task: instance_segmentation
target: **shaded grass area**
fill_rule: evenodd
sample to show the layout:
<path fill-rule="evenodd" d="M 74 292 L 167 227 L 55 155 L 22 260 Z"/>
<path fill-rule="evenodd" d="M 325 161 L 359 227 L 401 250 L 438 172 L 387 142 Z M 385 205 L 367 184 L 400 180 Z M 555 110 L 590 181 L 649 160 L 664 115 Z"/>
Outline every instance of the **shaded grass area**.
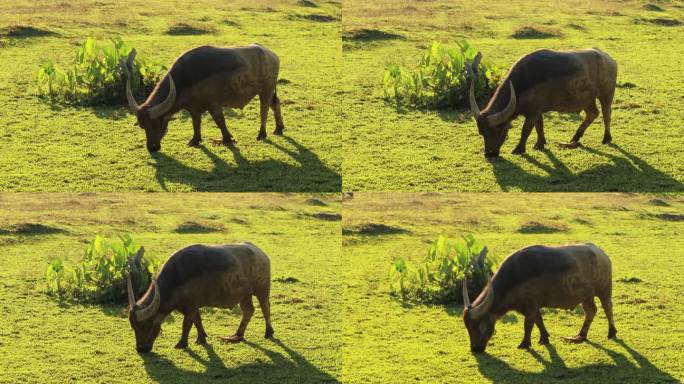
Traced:
<path fill-rule="evenodd" d="M 389 0 L 370 2 L 351 0 L 344 2 L 342 23 L 344 76 L 340 112 L 347 127 L 343 134 L 345 153 L 355 153 L 343 159 L 344 191 L 427 191 L 684 191 L 684 169 L 680 148 L 684 146 L 684 127 L 680 123 L 684 108 L 681 98 L 684 69 L 676 59 L 684 47 L 681 26 L 668 27 L 651 22 L 634 22 L 639 19 L 661 19 L 684 20 L 684 9 L 675 2 L 656 2 L 663 12 L 644 9 L 646 1 L 623 2 L 615 0 L 596 2 L 553 0 L 542 5 L 534 1 L 518 1 L 513 8 L 508 1 L 454 1 L 442 0 L 398 2 Z M 392 63 L 412 68 L 433 40 L 449 45 L 463 38 L 481 50 L 484 58 L 505 72 L 520 56 L 538 49 L 573 49 L 597 47 L 609 53 L 619 64 L 619 84 L 614 101 L 612 132 L 614 145 L 602 146 L 603 125 L 600 116 L 587 130 L 579 150 L 561 149 L 558 144 L 569 141 L 582 121 L 583 115 L 548 113 L 544 117 L 547 146 L 545 151 L 533 150 L 536 132 L 530 136 L 524 157 L 510 154 L 519 141 L 522 118 L 515 120 L 498 160 L 488 161 L 483 157 L 484 143 L 468 110 L 424 111 L 402 108 L 384 101 L 382 86 L 384 70 Z M 366 31 L 401 33 L 401 38 L 362 40 Z M 513 38 L 517 30 L 529 38 Z M 653 70 L 653 62 L 658 62 L 658 71 Z"/>
<path fill-rule="evenodd" d="M 159 0 L 121 3 L 113 0 L 93 1 L 42 2 L 40 7 L 27 0 L 0 3 L 0 46 L 4 47 L 0 60 L 0 104 L 9 112 L 0 115 L 0 152 L 0 190 L 25 191 L 311 191 L 333 192 L 341 189 L 341 150 L 336 95 L 329 90 L 337 88 L 341 66 L 341 44 L 339 36 L 341 5 L 333 2 L 320 2 L 316 8 L 303 7 L 295 1 L 278 0 L 259 2 L 240 0 L 226 3 L 204 0 L 193 1 L 192 7 L 181 7 Z M 152 156 L 145 150 L 145 133 L 134 124 L 135 119 L 124 107 L 72 108 L 56 104 L 47 104 L 37 99 L 34 82 L 40 61 L 50 58 L 60 65 L 72 61 L 73 41 L 82 41 L 89 35 L 102 40 L 119 35 L 141 55 L 168 66 L 184 51 L 202 45 L 230 46 L 260 43 L 278 54 L 281 62 L 278 95 L 281 100 L 286 134 L 282 137 L 271 134 L 276 126 L 270 112 L 267 127 L 269 141 L 256 142 L 260 124 L 258 97 L 240 111 L 226 110 L 226 124 L 239 143 L 234 149 L 212 145 L 212 139 L 220 137 L 220 132 L 208 114 L 203 119 L 203 147 L 191 148 L 186 145 L 193 132 L 191 118 L 182 111 L 171 121 L 160 152 Z M 327 22 L 289 16 L 306 11 L 335 18 Z M 58 31 L 60 35 L 49 35 L 47 31 Z M 18 37 L 6 37 L 7 30 Z"/>
<path fill-rule="evenodd" d="M 393 193 L 355 193 L 353 198 L 343 201 L 343 228 L 354 227 L 370 222 L 408 229 L 403 233 L 373 237 L 347 232 L 343 236 L 343 263 L 354 266 L 345 270 L 343 370 L 341 380 L 346 383 L 424 382 L 484 383 L 599 382 L 605 383 L 642 382 L 681 382 L 684 378 L 684 370 L 680 363 L 684 346 L 681 317 L 684 305 L 679 298 L 682 285 L 677 271 L 684 269 L 684 240 L 681 236 L 681 224 L 664 220 L 643 219 L 646 212 L 655 215 L 684 210 L 684 199 L 681 195 L 587 194 Z M 608 324 L 600 309 L 589 332 L 589 342 L 579 345 L 563 343 L 560 337 L 576 334 L 583 322 L 583 311 L 544 310 L 544 322 L 551 335 L 551 345 L 547 347 L 537 345 L 538 330 L 533 331 L 531 352 L 516 349 L 523 335 L 523 317 L 511 312 L 499 322 L 485 354 L 472 354 L 462 318 L 462 307 L 455 305 L 408 305 L 389 297 L 388 270 L 393 259 L 400 256 L 416 262 L 425 257 L 429 243 L 442 234 L 455 238 L 471 232 L 487 246 L 491 255 L 504 257 L 525 246 L 536 244 L 554 245 L 590 241 L 602 248 L 610 256 L 613 267 L 613 297 L 615 318 L 619 340 L 606 339 Z M 563 224 L 567 230 L 551 233 L 519 233 L 520 224 L 530 222 Z M 670 206 L 653 206 L 651 199 L 661 199 Z"/>
<path fill-rule="evenodd" d="M 68 228 L 69 232 L 29 237 L 14 233 L 0 233 L 0 305 L 6 325 L 0 332 L 0 382 L 28 382 L 55 383 L 71 382 L 146 383 L 150 382 L 181 383 L 337 383 L 341 367 L 339 335 L 342 281 L 338 278 L 341 267 L 340 224 L 300 215 L 302 211 L 314 213 L 320 209 L 304 203 L 311 195 L 251 194 L 95 194 L 0 194 L 0 228 L 18 228 L 23 223 L 48 222 L 51 227 Z M 81 258 L 87 242 L 97 234 L 112 237 L 124 232 L 131 233 L 150 253 L 164 260 L 175 250 L 194 243 L 229 243 L 246 240 L 254 242 L 270 256 L 272 269 L 271 307 L 276 340 L 263 340 L 264 323 L 259 307 L 246 332 L 246 343 L 224 345 L 217 337 L 233 334 L 240 321 L 240 310 L 204 308 L 202 313 L 204 326 L 209 336 L 207 346 L 190 345 L 186 351 L 172 348 L 180 337 L 182 316 L 176 313 L 163 324 L 163 331 L 150 354 L 138 354 L 125 308 L 117 306 L 78 305 L 58 302 L 46 295 L 44 275 L 48 260 L 57 255 L 73 262 Z M 227 229 L 222 232 L 176 233 L 178 222 L 219 223 Z M 326 211 L 341 211 L 338 195 L 315 195 L 327 205 Z"/>

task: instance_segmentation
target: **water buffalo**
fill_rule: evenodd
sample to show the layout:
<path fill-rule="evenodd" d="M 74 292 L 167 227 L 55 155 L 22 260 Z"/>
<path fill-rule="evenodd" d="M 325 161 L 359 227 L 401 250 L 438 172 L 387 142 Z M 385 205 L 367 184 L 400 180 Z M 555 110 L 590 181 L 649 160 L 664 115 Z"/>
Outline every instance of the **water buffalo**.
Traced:
<path fill-rule="evenodd" d="M 175 348 L 187 348 L 189 331 L 194 323 L 197 330 L 197 344 L 205 344 L 207 335 L 202 325 L 199 308 L 206 306 L 224 308 L 232 308 L 238 303 L 242 312 L 242 319 L 234 336 L 220 338 L 227 342 L 241 342 L 247 326 L 254 312 L 252 296 L 257 296 L 266 324 L 265 338 L 273 337 L 274 331 L 271 325 L 269 296 L 270 292 L 270 262 L 268 257 L 252 243 L 246 242 L 237 244 L 214 246 L 197 244 L 176 251 L 166 261 L 142 298 L 136 301 L 130 275 L 128 276 L 129 320 L 135 334 L 137 352 L 149 352 L 161 330 L 161 325 L 166 317 L 175 309 L 184 315 L 181 337 Z M 141 248 L 137 256 L 139 260 L 145 249 Z M 136 264 L 129 259 L 130 266 Z"/>
<path fill-rule="evenodd" d="M 524 337 L 518 348 L 529 349 L 532 327 L 536 324 L 540 332 L 540 344 L 549 344 L 549 334 L 543 324 L 540 307 L 549 307 L 572 309 L 581 303 L 585 313 L 585 321 L 577 336 L 564 338 L 572 342 L 581 342 L 586 340 L 590 325 L 597 311 L 593 296 L 599 297 L 609 323 L 608 338 L 614 338 L 617 332 L 613 320 L 611 294 L 612 292 L 611 263 L 607 255 L 594 244 L 583 244 L 552 247 L 537 245 L 524 248 L 507 257 L 475 301 L 471 304 L 466 281 L 463 285 L 463 294 L 464 306 L 463 319 L 470 338 L 471 352 L 483 352 L 494 331 L 496 321 L 509 311 L 514 310 L 524 315 Z"/>
<path fill-rule="evenodd" d="M 617 64 L 609 55 L 596 48 L 587 50 L 567 51 L 538 50 L 522 57 L 513 66 L 484 109 L 480 111 L 474 95 L 474 72 L 473 68 L 477 69 L 482 56 L 479 52 L 472 64 L 467 64 L 466 68 L 470 75 L 470 87 L 469 91 L 470 107 L 480 134 L 484 139 L 486 157 L 497 157 L 511 127 L 511 121 L 520 115 L 525 117 L 520 141 L 512 153 L 517 154 L 525 153 L 526 142 L 533 128 L 536 127 L 537 137 L 535 149 L 543 150 L 546 143 L 543 127 L 543 113 L 548 111 L 567 112 L 576 112 L 585 111 L 586 117 L 577 130 L 570 143 L 562 145 L 567 148 L 576 148 L 585 131 L 598 115 L 596 99 L 600 100 L 605 128 L 603 139 L 604 145 L 612 141 L 610 130 L 612 103 L 616 85 L 617 71 Z"/>
<path fill-rule="evenodd" d="M 168 123 L 172 115 L 181 110 L 187 110 L 192 118 L 194 133 L 187 145 L 199 147 L 201 140 L 201 116 L 208 110 L 222 133 L 222 144 L 231 145 L 236 142 L 226 127 L 223 111 L 224 106 L 238 108 L 244 107 L 257 95 L 259 96 L 261 124 L 257 140 L 265 139 L 268 135 L 265 130 L 269 107 L 273 109 L 276 124 L 275 135 L 283 134 L 284 126 L 282 119 L 279 99 L 276 92 L 276 86 L 279 70 L 279 57 L 269 49 L 257 44 L 241 47 L 221 48 L 210 46 L 203 46 L 186 51 L 173 64 L 167 75 L 159 82 L 143 104 L 138 105 L 131 91 L 131 78 L 128 67 L 132 66 L 136 51 L 132 50 L 126 63 L 122 61 L 121 64 L 127 75 L 126 93 L 130 108 L 137 118 L 137 123 L 146 133 L 147 150 L 155 152 L 161 148 L 161 140 L 167 132 Z"/>

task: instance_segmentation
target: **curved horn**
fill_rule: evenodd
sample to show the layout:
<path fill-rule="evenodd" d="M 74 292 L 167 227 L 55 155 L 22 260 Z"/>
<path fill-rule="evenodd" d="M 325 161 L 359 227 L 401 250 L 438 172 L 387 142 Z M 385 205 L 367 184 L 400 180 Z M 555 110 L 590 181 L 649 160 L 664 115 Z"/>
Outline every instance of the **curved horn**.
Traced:
<path fill-rule="evenodd" d="M 160 293 L 157 285 L 156 280 L 153 279 L 151 285 L 154 293 L 152 301 L 148 306 L 140 309 L 135 313 L 136 319 L 139 322 L 144 321 L 156 315 L 159 309 L 160 303 Z"/>
<path fill-rule="evenodd" d="M 485 296 L 478 306 L 472 308 L 470 312 L 472 320 L 477 320 L 487 313 L 488 313 L 492 305 L 493 305 L 494 297 L 493 287 L 491 285 L 491 279 L 485 288 Z"/>
<path fill-rule="evenodd" d="M 176 89 L 174 81 L 169 71 L 168 75 L 169 82 L 169 93 L 166 99 L 161 103 L 155 106 L 149 108 L 149 113 L 151 118 L 156 119 L 168 112 L 173 106 L 175 102 L 176 96 Z"/>
<path fill-rule="evenodd" d="M 126 86 L 126 94 L 129 105 L 129 107 L 133 113 L 136 113 L 139 108 L 139 106 L 136 101 L 132 93 L 131 88 L 131 74 L 128 68 L 129 64 L 132 68 L 134 59 L 136 54 L 136 50 L 132 49 L 128 57 L 127 63 L 120 59 L 120 63 L 123 68 L 125 72 L 127 77 Z"/>
<path fill-rule="evenodd" d="M 466 62 L 466 70 L 469 75 L 470 79 L 469 96 L 470 104 L 470 108 L 473 115 L 476 120 L 480 117 L 480 110 L 477 104 L 476 97 L 475 99 L 474 83 L 477 76 L 475 71 L 476 71 L 479 65 L 481 58 L 481 53 L 478 52 L 472 64 Z M 472 68 L 474 64 L 474 69 Z"/>
<path fill-rule="evenodd" d="M 515 111 L 517 102 L 516 95 L 513 84 L 511 80 L 509 80 L 510 88 L 510 99 L 508 105 L 501 111 L 497 113 L 491 115 L 487 117 L 488 122 L 489 126 L 496 126 L 501 124 L 508 120 L 512 116 Z"/>
<path fill-rule="evenodd" d="M 132 284 L 130 272 L 129 271 L 127 278 L 127 285 L 128 295 L 129 309 L 132 310 L 136 302 Z"/>
<path fill-rule="evenodd" d="M 468 292 L 467 285 L 467 279 L 464 275 L 464 278 L 462 284 L 463 303 L 465 308 L 469 307 L 471 305 Z"/>

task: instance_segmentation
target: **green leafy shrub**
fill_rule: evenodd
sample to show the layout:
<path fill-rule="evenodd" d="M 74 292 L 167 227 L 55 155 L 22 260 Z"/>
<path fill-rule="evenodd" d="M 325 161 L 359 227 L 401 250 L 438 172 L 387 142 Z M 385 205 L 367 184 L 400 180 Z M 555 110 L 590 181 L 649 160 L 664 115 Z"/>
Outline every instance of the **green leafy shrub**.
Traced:
<path fill-rule="evenodd" d="M 36 80 L 38 92 L 41 97 L 54 101 L 75 105 L 91 106 L 96 105 L 121 105 L 127 103 L 125 88 L 126 75 L 119 63 L 121 58 L 125 60 L 132 49 L 119 37 L 110 38 L 111 45 L 98 44 L 93 38 L 89 38 L 77 49 L 72 66 L 63 68 L 57 67 L 52 60 L 48 59 L 42 63 L 38 71 Z M 136 96 L 148 95 L 165 73 L 166 67 L 154 64 L 138 55 L 134 60 L 132 75 L 132 90 Z"/>
<path fill-rule="evenodd" d="M 389 101 L 394 100 L 398 105 L 434 109 L 462 109 L 469 108 L 468 79 L 465 67 L 466 61 L 472 63 L 478 51 L 464 40 L 458 44 L 458 48 L 448 48 L 437 42 L 433 42 L 423 55 L 418 67 L 415 71 L 410 71 L 395 64 L 389 65 L 384 74 L 384 89 L 385 99 Z M 492 95 L 500 80 L 500 76 L 495 68 L 488 64 L 481 62 L 476 70 L 475 89 L 476 98 L 481 102 Z"/>
<path fill-rule="evenodd" d="M 51 260 L 46 269 L 47 290 L 49 294 L 65 299 L 81 302 L 98 303 L 110 302 L 119 303 L 126 303 L 128 299 L 127 292 L 127 277 L 130 270 L 133 277 L 132 282 L 138 298 L 145 291 L 160 264 L 158 259 L 147 254 L 143 255 L 137 263 L 129 264 L 129 257 L 134 257 L 141 247 L 128 235 L 121 235 L 118 242 L 109 241 L 99 236 L 92 240 L 86 248 L 82 260 L 75 265 L 69 265 L 61 259 L 56 257 Z"/>
<path fill-rule="evenodd" d="M 428 303 L 462 303 L 462 287 L 463 279 L 467 276 L 469 292 L 479 292 L 483 289 L 499 260 L 491 256 L 479 257 L 485 247 L 471 235 L 465 235 L 462 241 L 451 241 L 442 235 L 430 245 L 426 258 L 416 266 L 400 257 L 395 259 L 390 268 L 389 277 L 391 294 L 400 298 L 405 301 Z"/>

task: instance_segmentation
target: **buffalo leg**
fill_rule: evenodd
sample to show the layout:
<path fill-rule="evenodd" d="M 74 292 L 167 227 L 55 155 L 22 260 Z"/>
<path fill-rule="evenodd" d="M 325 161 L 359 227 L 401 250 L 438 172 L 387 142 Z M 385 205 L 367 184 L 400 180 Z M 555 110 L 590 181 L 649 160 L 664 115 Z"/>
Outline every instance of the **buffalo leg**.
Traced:
<path fill-rule="evenodd" d="M 182 327 L 182 334 L 180 339 L 174 347 L 180 349 L 188 347 L 188 338 L 193 322 L 193 318 L 191 314 L 184 314 L 183 322 Z"/>
<path fill-rule="evenodd" d="M 261 310 L 265 320 L 266 326 L 265 334 L 265 338 L 271 338 L 274 333 L 274 329 L 272 328 L 270 312 L 270 307 L 269 290 L 264 291 L 266 292 L 261 292 L 257 293 L 257 297 L 260 305 Z"/>
<path fill-rule="evenodd" d="M 192 139 L 188 142 L 188 146 L 197 147 L 201 144 L 201 114 L 191 114 L 193 126 L 193 135 Z"/>
<path fill-rule="evenodd" d="M 221 337 L 221 340 L 226 341 L 224 342 L 238 343 L 244 340 L 244 334 L 247 327 L 255 310 L 253 304 L 251 295 L 249 295 L 240 303 L 240 307 L 242 312 L 242 319 L 238 328 L 236 332 L 233 336 L 227 337 Z"/>
<path fill-rule="evenodd" d="M 614 87 L 609 93 L 605 95 L 601 95 L 599 98 L 601 105 L 602 112 L 604 123 L 604 136 L 602 142 L 604 144 L 608 144 L 612 142 L 612 137 L 610 131 L 611 120 L 612 108 L 612 103 L 614 95 Z"/>
<path fill-rule="evenodd" d="M 199 344 L 206 344 L 206 339 L 207 335 L 203 327 L 199 309 L 198 309 L 194 312 L 193 317 L 193 322 L 197 330 L 197 336 L 196 343 Z"/>
<path fill-rule="evenodd" d="M 579 147 L 579 142 L 589 125 L 595 120 L 598 115 L 598 110 L 595 101 L 591 101 L 593 102 L 584 110 L 586 115 L 584 120 L 578 128 L 570 143 L 561 146 L 571 149 Z"/>
<path fill-rule="evenodd" d="M 585 313 L 585 319 L 581 329 L 580 328 L 579 334 L 573 337 L 565 337 L 564 339 L 570 342 L 580 343 L 586 340 L 588 334 L 589 328 L 595 316 L 597 309 L 593 297 L 592 297 L 582 302 L 582 306 Z"/>
<path fill-rule="evenodd" d="M 531 118 L 527 117 L 523 125 L 520 142 L 512 152 L 514 154 L 522 154 L 526 152 L 526 142 L 532 130 L 536 123 L 536 116 Z"/>
<path fill-rule="evenodd" d="M 256 140 L 262 140 L 267 138 L 267 134 L 265 129 L 268 117 L 268 113 L 272 99 L 274 93 L 269 93 L 265 94 L 259 94 L 260 102 L 260 116 L 261 120 L 259 133 Z"/>
<path fill-rule="evenodd" d="M 536 121 L 535 127 L 537 135 L 537 141 L 534 147 L 535 150 L 543 150 L 547 142 L 545 138 L 544 132 L 543 121 L 543 115 L 540 114 L 537 118 L 537 123 Z"/>
<path fill-rule="evenodd" d="M 232 136 L 228 130 L 226 125 L 224 116 L 222 108 L 218 107 L 210 111 L 210 113 L 216 124 L 221 131 L 222 135 L 222 144 L 230 146 L 237 142 Z"/>
<path fill-rule="evenodd" d="M 522 341 L 517 348 L 522 349 L 526 349 L 530 348 L 531 344 L 530 340 L 531 338 L 531 334 L 534 324 L 534 318 L 531 316 L 527 315 L 525 316 L 524 325 L 524 337 Z"/>
<path fill-rule="evenodd" d="M 617 331 L 614 322 L 612 310 L 612 301 L 610 295 L 599 297 L 604 311 L 608 320 L 609 326 L 608 338 L 615 338 Z"/>
<path fill-rule="evenodd" d="M 549 334 L 545 327 L 543 323 L 543 318 L 542 320 L 541 312 L 538 310 L 535 317 L 534 316 L 534 321 L 538 328 L 540 332 L 540 336 L 539 343 L 540 345 L 544 345 L 549 344 Z"/>
<path fill-rule="evenodd" d="M 276 92 L 274 92 L 271 102 L 271 107 L 273 111 L 275 119 L 276 124 L 276 128 L 274 132 L 275 135 L 282 135 L 285 127 L 282 119 L 281 110 L 281 104 Z"/>

